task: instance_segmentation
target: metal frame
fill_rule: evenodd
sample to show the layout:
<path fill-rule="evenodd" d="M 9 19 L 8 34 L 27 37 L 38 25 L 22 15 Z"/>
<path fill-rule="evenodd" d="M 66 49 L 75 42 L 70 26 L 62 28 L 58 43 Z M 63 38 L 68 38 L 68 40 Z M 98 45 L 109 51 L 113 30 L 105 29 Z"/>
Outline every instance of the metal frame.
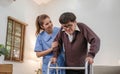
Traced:
<path fill-rule="evenodd" d="M 66 69 L 79 70 L 85 70 L 85 74 L 88 74 L 88 61 L 86 61 L 85 66 L 86 67 L 58 67 L 57 63 L 56 62 L 56 67 L 50 67 L 51 63 L 51 61 L 49 61 L 48 65 L 47 74 L 49 74 L 51 68 L 52 69 L 56 69 L 57 74 L 58 74 L 58 69 Z M 90 74 L 93 74 L 93 67 L 91 63 L 90 66 Z"/>

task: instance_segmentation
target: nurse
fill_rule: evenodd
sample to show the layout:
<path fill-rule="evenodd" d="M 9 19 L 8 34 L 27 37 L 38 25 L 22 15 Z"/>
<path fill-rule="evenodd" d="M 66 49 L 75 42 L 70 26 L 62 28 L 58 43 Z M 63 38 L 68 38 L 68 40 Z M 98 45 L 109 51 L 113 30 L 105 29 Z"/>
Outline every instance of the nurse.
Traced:
<path fill-rule="evenodd" d="M 52 43 L 53 41 L 60 29 L 56 27 L 53 27 L 52 21 L 51 21 L 49 16 L 45 14 L 43 14 L 39 16 L 36 18 L 36 35 L 37 37 L 34 51 L 36 52 L 37 57 L 43 57 L 42 73 L 43 74 L 47 74 L 47 70 L 48 62 L 49 62 L 51 57 L 53 56 L 53 52 L 52 51 L 55 46 L 57 46 L 57 43 Z M 59 66 L 64 66 L 64 56 L 61 54 L 58 59 L 57 61 Z M 50 74 L 56 74 L 56 70 L 55 69 L 51 69 L 53 70 L 50 70 Z M 65 70 L 59 70 L 59 74 L 65 74 L 64 71 Z M 51 66 L 55 66 L 53 63 Z M 62 50 L 61 53 L 63 52 Z"/>

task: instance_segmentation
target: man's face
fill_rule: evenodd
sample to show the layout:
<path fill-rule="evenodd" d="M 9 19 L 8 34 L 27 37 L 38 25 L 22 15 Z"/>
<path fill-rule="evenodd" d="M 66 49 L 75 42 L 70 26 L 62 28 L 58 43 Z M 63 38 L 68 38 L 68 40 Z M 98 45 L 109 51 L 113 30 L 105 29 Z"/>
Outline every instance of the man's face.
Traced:
<path fill-rule="evenodd" d="M 50 19 L 51 18 L 46 18 L 43 22 L 43 29 L 48 33 L 52 33 L 53 25 Z"/>
<path fill-rule="evenodd" d="M 65 31 L 66 32 L 70 34 L 74 34 L 73 33 L 75 30 L 76 25 L 76 21 L 74 22 L 69 22 L 66 24 L 62 24 L 62 26 Z"/>

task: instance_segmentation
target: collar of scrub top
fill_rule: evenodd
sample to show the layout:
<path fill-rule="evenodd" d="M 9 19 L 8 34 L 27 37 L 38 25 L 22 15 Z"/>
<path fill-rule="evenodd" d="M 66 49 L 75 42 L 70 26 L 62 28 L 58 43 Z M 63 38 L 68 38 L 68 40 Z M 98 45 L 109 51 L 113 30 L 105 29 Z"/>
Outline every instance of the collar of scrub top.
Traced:
<path fill-rule="evenodd" d="M 44 34 L 42 36 L 45 41 L 47 42 L 52 38 L 52 34 L 48 34 L 46 31 L 42 31 L 41 34 Z"/>

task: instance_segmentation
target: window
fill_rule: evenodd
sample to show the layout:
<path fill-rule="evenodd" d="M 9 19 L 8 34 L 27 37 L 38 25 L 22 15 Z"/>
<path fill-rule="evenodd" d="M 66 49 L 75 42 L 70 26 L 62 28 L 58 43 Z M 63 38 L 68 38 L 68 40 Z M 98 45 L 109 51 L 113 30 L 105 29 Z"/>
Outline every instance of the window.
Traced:
<path fill-rule="evenodd" d="M 6 47 L 8 51 L 8 56 L 5 56 L 5 60 L 15 61 L 22 62 L 23 60 L 24 46 L 25 31 L 26 25 L 28 25 L 24 23 L 19 21 L 20 20 L 18 20 L 14 18 L 9 16 L 8 18 L 7 27 L 6 43 Z"/>

